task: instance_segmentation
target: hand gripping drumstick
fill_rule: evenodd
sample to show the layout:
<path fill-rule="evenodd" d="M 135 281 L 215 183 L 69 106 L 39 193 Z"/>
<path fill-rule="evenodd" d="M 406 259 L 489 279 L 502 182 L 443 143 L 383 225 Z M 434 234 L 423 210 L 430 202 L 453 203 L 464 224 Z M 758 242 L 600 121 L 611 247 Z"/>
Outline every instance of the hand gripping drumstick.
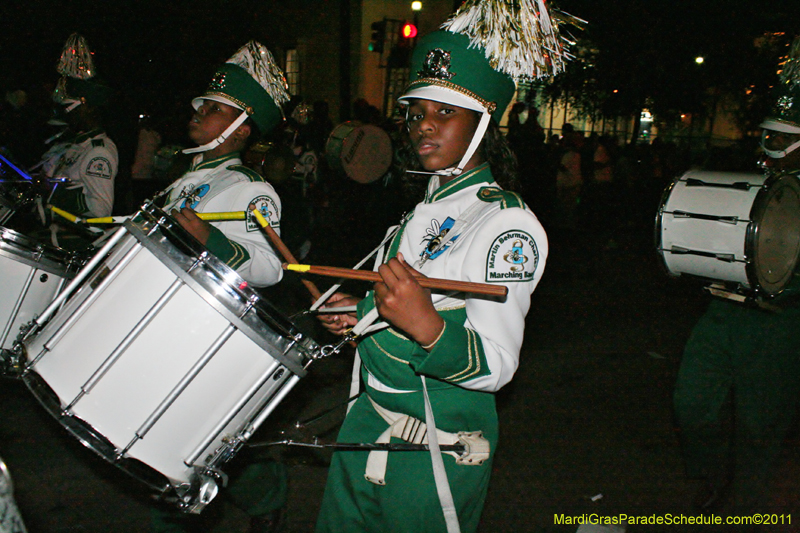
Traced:
<path fill-rule="evenodd" d="M 298 262 L 291 252 L 258 209 L 254 207 L 252 211 L 255 217 L 264 230 L 273 245 L 288 262 L 296 264 Z M 322 294 L 313 282 L 302 278 L 301 281 L 309 291 L 312 297 L 316 300 L 320 298 Z"/>
<path fill-rule="evenodd" d="M 436 278 L 429 278 L 422 276 L 415 276 L 416 281 L 423 287 L 448 291 L 454 291 L 502 297 L 507 296 L 508 290 L 507 286 Z M 295 264 L 282 264 L 285 270 L 301 272 L 336 277 L 376 282 L 382 281 L 382 278 L 378 272 L 365 270 L 357 270 L 344 268 Z"/>

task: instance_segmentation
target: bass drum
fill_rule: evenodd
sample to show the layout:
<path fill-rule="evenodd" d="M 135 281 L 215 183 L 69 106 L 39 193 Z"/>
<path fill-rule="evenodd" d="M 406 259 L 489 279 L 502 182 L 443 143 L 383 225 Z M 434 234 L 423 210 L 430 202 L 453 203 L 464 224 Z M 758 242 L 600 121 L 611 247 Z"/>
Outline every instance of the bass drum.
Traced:
<path fill-rule="evenodd" d="M 791 279 L 800 255 L 800 184 L 795 174 L 772 175 L 700 171 L 691 171 L 675 179 L 665 192 L 656 218 L 656 245 L 667 269 L 673 275 L 689 275 L 724 284 L 735 292 L 748 296 L 773 296 L 781 292 Z"/>
<path fill-rule="evenodd" d="M 258 296 L 237 273 L 213 256 L 160 209 L 147 205 L 124 224 L 64 290 L 59 299 L 67 299 L 57 311 L 58 300 L 47 308 L 15 349 L 22 361 L 24 382 L 50 413 L 81 442 L 186 511 L 198 513 L 217 494 L 218 481 L 226 479 L 221 467 L 230 460 L 302 377 L 311 361 L 318 355 L 319 347 L 295 328 L 291 322 Z"/>
<path fill-rule="evenodd" d="M 351 179 L 359 183 L 365 184 L 373 182 L 384 176 L 390 167 L 392 159 L 392 146 L 390 137 L 384 130 L 376 126 L 355 121 L 350 121 L 337 125 L 331 133 L 326 143 L 325 151 L 328 162 L 333 169 L 343 172 Z"/>

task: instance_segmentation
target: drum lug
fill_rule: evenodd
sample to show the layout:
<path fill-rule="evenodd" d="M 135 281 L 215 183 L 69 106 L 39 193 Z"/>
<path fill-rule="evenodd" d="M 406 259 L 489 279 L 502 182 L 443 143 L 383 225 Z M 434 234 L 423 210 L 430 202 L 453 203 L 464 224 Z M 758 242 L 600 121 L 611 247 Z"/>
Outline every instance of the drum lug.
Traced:
<path fill-rule="evenodd" d="M 208 259 L 208 255 L 209 255 L 207 251 L 203 251 L 187 269 L 187 273 L 191 273 L 193 271 L 198 267 L 206 263 Z"/>
<path fill-rule="evenodd" d="M 13 346 L 11 350 L 2 350 L 0 357 L 0 374 L 12 377 L 22 377 L 27 370 L 25 363 L 27 360 L 27 351 L 24 345 L 17 341 Z"/>
<path fill-rule="evenodd" d="M 218 494 L 220 484 L 224 487 L 227 485 L 228 479 L 226 475 L 220 471 L 204 468 L 197 471 L 196 477 L 193 481 L 192 486 L 185 494 L 179 496 L 180 500 L 179 507 L 183 512 L 191 514 L 200 514 L 204 509 Z"/>

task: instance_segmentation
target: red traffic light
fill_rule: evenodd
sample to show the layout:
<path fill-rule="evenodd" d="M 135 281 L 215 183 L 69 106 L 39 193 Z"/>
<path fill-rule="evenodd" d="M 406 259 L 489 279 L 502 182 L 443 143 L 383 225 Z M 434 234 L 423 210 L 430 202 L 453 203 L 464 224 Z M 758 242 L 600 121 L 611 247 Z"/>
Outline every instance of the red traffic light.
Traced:
<path fill-rule="evenodd" d="M 416 37 L 418 32 L 416 26 L 410 23 L 404 23 L 401 29 L 400 33 L 403 38 L 407 39 L 411 39 Z"/>

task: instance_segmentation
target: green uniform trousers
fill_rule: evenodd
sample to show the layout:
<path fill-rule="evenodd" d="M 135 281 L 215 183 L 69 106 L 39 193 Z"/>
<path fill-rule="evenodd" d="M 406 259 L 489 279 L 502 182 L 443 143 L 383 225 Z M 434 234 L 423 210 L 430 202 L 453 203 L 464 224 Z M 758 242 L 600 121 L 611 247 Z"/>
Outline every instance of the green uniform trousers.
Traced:
<path fill-rule="evenodd" d="M 714 300 L 695 327 L 685 348 L 674 394 L 676 417 L 680 428 L 687 473 L 690 477 L 702 478 L 719 487 L 730 480 L 734 509 L 744 512 L 770 512 L 764 508 L 771 467 L 792 424 L 800 394 L 798 388 L 800 373 L 800 308 L 788 308 L 779 313 L 767 311 L 721 300 Z M 725 417 L 726 405 L 732 405 L 733 417 Z"/>
<path fill-rule="evenodd" d="M 316 531 L 320 533 L 350 533 L 363 532 L 386 533 L 411 533 L 446 532 L 446 526 L 434 479 L 431 457 L 429 451 L 390 452 L 385 477 L 386 485 L 380 486 L 364 479 L 368 452 L 354 451 L 334 452 Z M 461 529 L 464 533 L 476 531 L 479 522 L 491 474 L 491 459 L 478 466 L 456 466 L 453 456 L 442 454 Z M 387 427 L 387 423 L 375 412 L 366 395 L 362 395 L 351 408 L 338 437 L 337 442 L 374 442 Z M 496 440 L 489 436 L 492 448 L 496 446 Z M 392 442 L 404 442 L 393 438 Z"/>

